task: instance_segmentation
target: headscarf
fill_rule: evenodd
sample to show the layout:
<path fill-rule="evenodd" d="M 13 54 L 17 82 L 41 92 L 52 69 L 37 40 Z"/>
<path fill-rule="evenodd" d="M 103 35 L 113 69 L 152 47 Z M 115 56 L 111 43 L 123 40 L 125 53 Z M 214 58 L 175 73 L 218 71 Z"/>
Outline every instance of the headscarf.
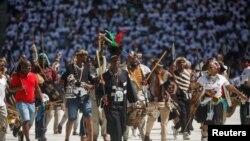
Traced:
<path fill-rule="evenodd" d="M 44 53 L 40 53 L 39 56 L 38 60 L 39 59 L 40 62 L 40 59 L 45 58 L 47 65 L 50 66 L 51 64 L 49 60 L 47 55 Z"/>

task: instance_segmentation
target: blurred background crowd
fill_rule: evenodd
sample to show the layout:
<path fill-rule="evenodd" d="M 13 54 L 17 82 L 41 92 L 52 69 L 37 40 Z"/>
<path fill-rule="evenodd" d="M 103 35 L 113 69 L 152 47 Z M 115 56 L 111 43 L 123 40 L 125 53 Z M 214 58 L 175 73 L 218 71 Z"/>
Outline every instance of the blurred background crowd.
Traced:
<path fill-rule="evenodd" d="M 197 62 L 214 56 L 218 53 L 224 55 L 226 65 L 232 68 L 231 75 L 233 76 L 240 73 L 239 67 L 239 63 L 242 57 L 246 56 L 250 56 L 250 1 L 246 0 L 222 0 L 218 1 L 210 0 L 114 0 L 14 0 L 8 0 L 8 6 L 7 10 L 10 15 L 8 23 L 5 29 L 5 36 L 1 50 L 1 54 L 5 55 L 7 59 L 13 57 L 15 61 L 22 52 L 29 58 L 33 41 L 36 45 L 40 53 L 43 46 L 46 54 L 48 54 L 49 58 L 54 59 L 56 53 L 61 52 L 65 62 L 69 61 L 77 48 L 82 48 L 88 50 L 90 57 L 93 57 L 98 45 L 98 32 L 102 32 L 106 29 L 116 33 L 122 30 L 126 30 L 122 44 L 125 52 L 135 51 L 143 54 L 145 64 L 150 64 L 149 58 L 159 56 L 164 49 L 169 49 L 167 57 L 165 61 L 165 66 L 169 65 L 172 61 L 171 49 L 175 46 L 175 56 L 185 56 L 194 66 Z M 196 52 L 196 51 L 198 51 L 198 58 Z"/>

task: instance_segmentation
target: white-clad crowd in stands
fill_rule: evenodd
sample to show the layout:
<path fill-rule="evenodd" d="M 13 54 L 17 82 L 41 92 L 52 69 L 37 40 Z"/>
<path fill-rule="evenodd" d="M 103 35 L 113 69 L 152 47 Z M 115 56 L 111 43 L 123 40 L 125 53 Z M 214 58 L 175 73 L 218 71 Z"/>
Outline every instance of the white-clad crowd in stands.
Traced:
<path fill-rule="evenodd" d="M 10 13 L 10 21 L 6 29 L 6 38 L 3 50 L 4 53 L 17 57 L 23 51 L 28 53 L 32 44 L 32 36 L 35 35 L 35 41 L 38 46 L 44 46 L 47 54 L 50 58 L 54 56 L 57 51 L 61 51 L 68 61 L 77 48 L 84 48 L 90 52 L 93 56 L 97 46 L 97 32 L 106 29 L 111 30 L 115 32 L 119 30 L 128 30 L 124 39 L 124 47 L 127 52 L 129 49 L 137 50 L 150 57 L 158 55 L 164 47 L 171 48 L 173 43 L 175 43 L 177 55 L 185 56 L 190 60 L 192 64 L 195 63 L 194 49 L 198 48 L 202 49 L 200 53 L 203 59 L 216 55 L 218 48 L 224 56 L 231 50 L 234 52 L 245 51 L 244 49 L 249 47 L 249 28 L 247 10 L 247 1 L 223 1 L 216 2 L 209 0 L 192 0 L 178 1 L 172 0 L 164 1 L 158 0 L 136 1 L 124 0 L 114 1 L 110 0 L 100 1 L 96 0 L 92 1 L 52 0 L 53 1 L 42 0 L 38 1 L 10 0 L 8 9 Z"/>

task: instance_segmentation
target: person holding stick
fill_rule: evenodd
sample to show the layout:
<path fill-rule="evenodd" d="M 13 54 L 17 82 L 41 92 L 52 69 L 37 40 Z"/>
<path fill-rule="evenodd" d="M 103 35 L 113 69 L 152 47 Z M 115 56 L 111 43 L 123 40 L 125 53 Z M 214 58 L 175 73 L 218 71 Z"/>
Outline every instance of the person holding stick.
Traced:
<path fill-rule="evenodd" d="M 108 32 L 106 37 L 111 41 L 107 41 L 108 43 L 108 50 L 110 53 L 110 67 L 107 72 L 104 73 L 100 80 L 99 93 L 98 93 L 103 100 L 104 106 L 103 106 L 107 121 L 107 133 L 110 134 L 111 140 L 112 141 L 122 141 L 122 137 L 124 132 L 126 128 L 127 114 L 127 99 L 134 107 L 137 103 L 137 97 L 135 92 L 132 87 L 131 82 L 128 75 L 128 72 L 120 67 L 121 63 L 120 60 L 120 56 L 122 51 L 122 47 L 120 43 L 120 38 L 123 34 L 118 34 L 115 38 L 112 33 Z"/>
<path fill-rule="evenodd" d="M 174 74 L 175 81 L 177 85 L 177 91 L 176 95 L 178 100 L 178 105 L 180 110 L 179 120 L 175 125 L 173 129 L 173 132 L 174 138 L 177 138 L 179 128 L 183 134 L 183 138 L 184 140 L 188 140 L 190 139 L 189 137 L 191 126 L 191 122 L 187 127 L 189 128 L 185 128 L 190 112 L 190 100 L 192 97 L 192 92 L 190 88 L 191 81 L 192 75 L 192 71 L 187 65 L 188 60 L 186 58 L 182 57 L 177 57 L 174 63 L 176 67 Z"/>
<path fill-rule="evenodd" d="M 124 141 L 128 140 L 128 138 L 130 126 L 132 126 L 133 137 L 134 136 L 138 136 L 136 135 L 137 127 L 139 130 L 141 139 L 144 140 L 144 128 L 145 124 L 146 106 L 148 105 L 147 92 L 147 86 L 143 85 L 143 83 L 142 83 L 146 77 L 151 71 L 150 68 L 143 64 L 139 61 L 140 54 L 133 51 L 130 51 L 132 52 L 128 54 L 128 57 L 126 62 L 125 69 L 128 71 L 132 86 L 133 86 L 133 88 L 136 92 L 138 98 L 140 102 L 141 107 L 139 108 L 134 108 L 129 105 L 128 106 L 128 119 L 127 126 L 128 124 L 126 131 L 124 135 Z"/>
<path fill-rule="evenodd" d="M 163 69 L 163 64 L 161 63 L 161 59 L 157 59 L 152 62 L 153 69 L 151 75 L 149 75 L 148 79 L 146 79 L 149 85 L 150 93 L 151 91 L 151 96 L 149 99 L 149 103 L 147 108 L 148 118 L 146 124 L 146 128 L 145 137 L 144 141 L 151 141 L 150 136 L 151 131 L 155 121 L 160 117 L 161 121 L 161 141 L 166 141 L 167 139 L 167 126 L 170 113 L 170 107 L 166 104 L 167 100 L 167 97 L 164 92 L 164 83 L 172 76 L 167 70 Z M 166 51 L 161 57 L 162 59 L 165 53 L 166 55 Z"/>
<path fill-rule="evenodd" d="M 100 135 L 102 136 L 104 141 L 110 141 L 110 137 L 107 133 L 107 122 L 106 117 L 104 112 L 103 107 L 102 97 L 99 95 L 100 91 L 98 91 L 99 83 L 95 83 L 95 88 L 92 92 L 91 90 L 90 96 L 91 96 L 93 101 L 92 108 L 93 117 L 94 135 L 94 141 L 97 141 L 99 134 L 99 132 L 102 134 Z M 104 53 L 104 51 L 103 40 L 101 36 L 102 36 L 100 32 L 98 37 L 99 45 L 98 44 L 99 49 L 96 52 L 95 60 L 89 60 L 89 65 L 92 71 L 92 75 L 97 80 L 101 79 L 104 72 L 105 73 L 107 71 L 106 66 L 106 58 L 103 53 Z M 102 85 L 102 89 L 104 88 Z M 100 126 L 101 128 L 99 130 L 99 128 Z M 101 92 L 105 93 L 104 91 Z"/>

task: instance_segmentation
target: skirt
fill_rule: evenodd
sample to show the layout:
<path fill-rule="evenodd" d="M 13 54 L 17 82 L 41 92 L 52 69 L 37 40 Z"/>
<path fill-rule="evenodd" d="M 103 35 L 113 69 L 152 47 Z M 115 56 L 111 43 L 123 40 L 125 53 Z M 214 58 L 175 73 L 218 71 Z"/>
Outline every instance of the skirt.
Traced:
<path fill-rule="evenodd" d="M 199 105 L 199 107 L 197 109 L 195 116 L 195 120 L 199 123 L 203 123 L 209 125 L 222 125 L 223 121 L 223 104 L 224 103 L 220 102 L 216 105 L 213 105 L 212 108 L 214 114 L 213 115 L 211 120 L 209 119 L 208 118 L 208 113 L 210 108 L 209 104 L 204 106 Z"/>

